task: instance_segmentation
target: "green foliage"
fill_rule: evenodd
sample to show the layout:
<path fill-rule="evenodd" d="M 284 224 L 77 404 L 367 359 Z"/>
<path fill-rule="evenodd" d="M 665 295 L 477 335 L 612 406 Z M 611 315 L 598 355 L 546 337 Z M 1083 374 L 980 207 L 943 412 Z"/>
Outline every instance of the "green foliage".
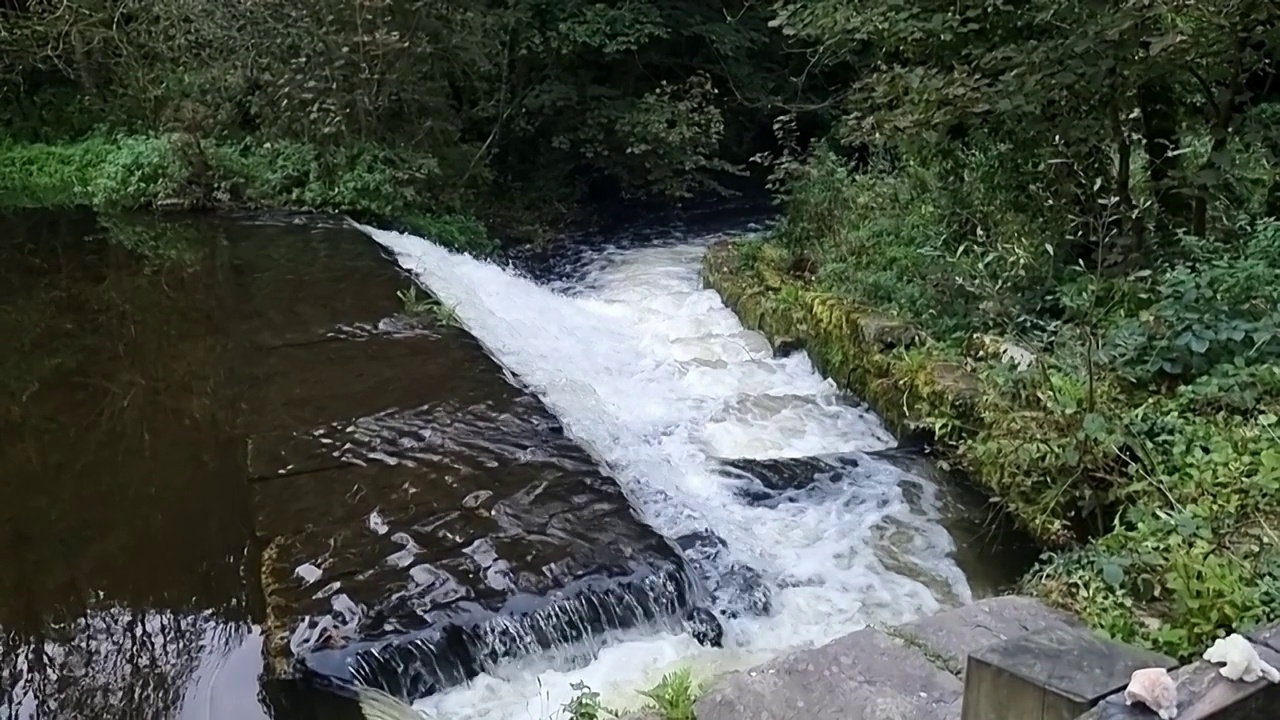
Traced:
<path fill-rule="evenodd" d="M 401 218 L 414 232 L 448 247 L 475 255 L 490 255 L 497 251 L 499 246 L 497 240 L 492 237 L 484 226 L 470 216 L 454 214 L 436 215 L 424 215 L 410 214 Z"/>
<path fill-rule="evenodd" d="M 583 683 L 578 682 L 571 687 L 577 694 L 563 707 L 563 713 L 567 720 L 603 720 L 610 718 L 618 717 L 618 714 L 608 709 L 601 703 L 599 693 L 592 690 Z"/>
<path fill-rule="evenodd" d="M 302 142 L 265 142 L 247 140 L 242 142 L 209 145 L 202 158 L 208 167 L 206 177 L 202 178 L 206 193 L 215 199 L 223 198 L 256 206 L 367 212 L 385 216 L 392 216 L 425 203 L 446 204 L 455 199 L 434 192 L 438 167 L 435 159 L 368 144 L 362 144 L 330 149 Z"/>
<path fill-rule="evenodd" d="M 185 166 L 172 140 L 164 137 L 121 137 L 95 136 L 72 145 L 22 144 L 0 138 L 0 207 L 68 207 L 83 205 L 104 209 L 126 209 L 139 207 L 174 197 L 186 175 Z"/>
<path fill-rule="evenodd" d="M 194 145 L 189 136 L 164 136 L 96 136 L 77 142 L 52 145 L 0 141 L 0 207 L 88 207 L 108 211 L 161 207 L 236 206 L 301 209 L 370 215 L 403 223 L 445 245 L 474 254 L 490 254 L 498 247 L 486 228 L 468 215 L 453 213 L 423 214 L 422 207 L 449 207 L 456 199 L 442 191 L 437 195 L 434 161 L 369 145 L 330 149 L 304 143 L 243 141 Z"/>
<path fill-rule="evenodd" d="M 695 720 L 693 705 L 701 691 L 693 680 L 691 670 L 685 668 L 664 676 L 655 687 L 641 693 L 648 701 L 647 710 L 652 710 L 663 720 Z M 583 683 L 577 683 L 571 687 L 578 694 L 563 707 L 563 714 L 566 720 L 602 720 L 619 717 L 620 713 L 603 706 L 598 692 L 593 691 Z"/>
<path fill-rule="evenodd" d="M 1275 546 L 1280 525 L 1280 445 L 1273 429 L 1274 415 L 1253 422 L 1226 415 L 1199 417 L 1183 414 L 1175 403 L 1157 398 L 1137 414 L 1155 416 L 1134 426 L 1145 449 L 1124 492 L 1130 501 L 1113 531 L 1084 549 L 1049 559 L 1031 585 L 1038 592 L 1078 612 L 1114 636 L 1182 656 L 1231 631 L 1273 621 L 1280 615 L 1275 599 L 1280 598 L 1280 555 Z"/>
<path fill-rule="evenodd" d="M 664 676 L 656 687 L 642 694 L 650 701 L 663 720 L 694 720 L 693 705 L 700 691 L 693 681 L 691 671 L 687 668 Z"/>
<path fill-rule="evenodd" d="M 1146 305 L 1139 312 L 1116 323 L 1107 340 L 1120 371 L 1136 381 L 1148 382 L 1164 377 L 1191 381 L 1228 367 L 1234 370 L 1276 362 L 1280 357 L 1280 221 L 1270 220 L 1243 225 L 1237 239 L 1225 242 L 1182 238 L 1182 249 L 1186 258 L 1153 274 L 1128 279 L 1130 293 Z"/>
<path fill-rule="evenodd" d="M 248 174 L 265 182 L 245 190 L 243 201 L 287 199 L 304 207 L 405 205 L 406 193 L 429 199 L 434 209 L 459 209 L 483 200 L 507 202 L 512 187 L 549 205 L 574 200 L 593 187 L 616 187 L 625 195 L 681 198 L 710 187 L 763 140 L 756 131 L 784 90 L 800 102 L 811 96 L 788 87 L 789 63 L 766 5 L 740 0 L 726 4 L 642 1 L 614 4 L 583 0 L 522 0 L 463 4 L 406 0 L 288 0 L 270 3 L 152 0 L 46 2 L 34 0 L 4 12 L 0 34 L 0 129 L 30 142 L 69 142 L 100 126 L 131 134 L 175 131 L 216 146 L 232 179 Z"/>
<path fill-rule="evenodd" d="M 440 325 L 459 326 L 459 321 L 454 308 L 446 305 L 433 296 L 427 295 L 419 295 L 416 286 L 410 286 L 409 288 L 397 291 L 397 297 L 401 300 L 404 313 L 410 316 L 433 317 Z"/>

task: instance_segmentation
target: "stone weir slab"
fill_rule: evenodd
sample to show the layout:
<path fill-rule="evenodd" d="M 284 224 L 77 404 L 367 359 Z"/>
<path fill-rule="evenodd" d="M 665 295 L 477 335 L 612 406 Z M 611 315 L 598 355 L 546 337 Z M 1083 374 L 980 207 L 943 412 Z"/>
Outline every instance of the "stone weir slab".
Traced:
<path fill-rule="evenodd" d="M 245 388 L 238 423 L 246 439 L 255 526 L 262 545 L 261 579 L 265 602 L 264 633 L 269 672 L 275 676 L 306 676 L 340 687 L 356 682 L 382 688 L 404 698 L 417 698 L 462 681 L 503 659 L 610 629 L 645 623 L 675 623 L 693 602 L 681 551 L 635 517 L 621 489 L 569 438 L 542 403 L 516 386 L 467 334 L 429 318 L 400 318 L 397 292 L 411 286 L 370 240 L 358 232 L 332 229 L 312 234 L 240 227 L 230 257 L 240 303 L 241 334 L 252 345 L 240 371 Z M 299 257 L 310 265 L 300 270 L 291 263 Z"/>
<path fill-rule="evenodd" d="M 731 674 L 717 681 L 695 704 L 695 716 L 700 720 L 958 720 L 962 714 L 963 672 L 968 656 L 991 644 L 1033 633 L 1075 628 L 1075 621 L 1028 598 L 999 596 L 896 627 L 863 629 L 816 648 L 794 652 L 752 669 Z"/>

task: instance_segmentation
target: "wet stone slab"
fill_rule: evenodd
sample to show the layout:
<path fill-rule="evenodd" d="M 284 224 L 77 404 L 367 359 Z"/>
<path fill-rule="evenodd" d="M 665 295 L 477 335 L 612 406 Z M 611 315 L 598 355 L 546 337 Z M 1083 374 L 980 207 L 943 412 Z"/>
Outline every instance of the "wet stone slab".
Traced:
<path fill-rule="evenodd" d="M 524 462 L 554 461 L 567 469 L 590 468 L 593 464 L 576 446 L 565 438 L 557 421 L 545 414 L 531 397 L 520 395 L 512 388 L 513 397 L 463 397 L 405 409 L 394 407 L 369 415 L 332 422 L 302 431 L 277 431 L 248 437 L 249 474 L 253 480 L 275 478 L 341 467 L 376 465 L 467 469 L 492 468 L 508 459 Z"/>

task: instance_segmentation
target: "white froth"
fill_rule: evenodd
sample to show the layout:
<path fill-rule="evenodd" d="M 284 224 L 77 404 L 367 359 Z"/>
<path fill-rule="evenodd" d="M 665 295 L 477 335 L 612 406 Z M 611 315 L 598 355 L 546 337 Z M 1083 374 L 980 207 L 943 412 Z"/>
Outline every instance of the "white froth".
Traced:
<path fill-rule="evenodd" d="M 568 432 L 614 474 L 644 519 L 669 538 L 708 528 L 726 541 L 732 554 L 762 571 L 775 589 L 772 616 L 729 621 L 726 650 L 703 649 L 688 637 L 634 632 L 615 635 L 586 667 L 564 673 L 552 658 L 528 658 L 418 704 L 436 718 L 525 720 L 555 716 L 580 682 L 601 693 L 604 703 L 626 707 L 640 702 L 634 691 L 651 686 L 666 672 L 689 665 L 700 675 L 748 665 L 792 648 L 821 643 L 874 622 L 900 622 L 971 598 L 966 580 L 952 560 L 953 540 L 940 525 L 934 486 L 865 457 L 856 484 L 830 488 L 807 502 L 768 507 L 748 505 L 734 491 L 735 480 L 716 470 L 716 458 L 775 458 L 866 451 L 888 447 L 893 439 L 874 416 L 854 406 L 799 353 L 775 359 L 765 338 L 747 331 L 713 291 L 701 289 L 698 270 L 706 239 L 675 248 L 652 248 L 604 253 L 578 291 L 558 293 L 496 266 L 447 251 L 419 237 L 362 227 L 436 296 L 453 308 L 462 325 L 556 414 Z M 906 483 L 914 484 L 913 505 L 902 492 Z"/>

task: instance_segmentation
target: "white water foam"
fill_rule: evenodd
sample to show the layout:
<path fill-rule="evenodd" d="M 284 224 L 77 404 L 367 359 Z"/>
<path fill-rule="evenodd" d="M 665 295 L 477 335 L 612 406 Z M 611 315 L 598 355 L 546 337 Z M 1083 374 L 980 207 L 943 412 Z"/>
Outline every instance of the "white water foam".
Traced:
<path fill-rule="evenodd" d="M 688 637 L 636 631 L 615 634 L 587 667 L 561 672 L 552 658 L 527 658 L 416 705 L 431 716 L 475 720 L 531 720 L 552 717 L 586 684 L 609 706 L 629 707 L 665 673 L 689 665 L 698 677 L 748 665 L 797 647 L 820 644 L 874 622 L 896 623 L 970 600 L 969 584 L 951 557 L 955 544 L 940 524 L 934 486 L 868 457 L 861 458 L 858 480 L 798 502 L 765 507 L 746 503 L 734 489 L 740 481 L 718 469 L 719 458 L 778 458 L 877 450 L 893 441 L 875 416 L 854 406 L 799 353 L 775 359 L 765 338 L 747 331 L 713 291 L 702 289 L 697 270 L 709 238 L 690 239 L 687 245 L 603 253 L 577 289 L 550 289 L 492 264 L 450 252 L 422 238 L 360 226 L 441 301 L 452 307 L 461 324 L 555 413 L 569 432 L 613 474 L 644 519 L 668 538 L 707 529 L 724 539 L 733 557 L 760 570 L 775 589 L 772 615 L 727 621 L 725 650 L 703 648 Z"/>

